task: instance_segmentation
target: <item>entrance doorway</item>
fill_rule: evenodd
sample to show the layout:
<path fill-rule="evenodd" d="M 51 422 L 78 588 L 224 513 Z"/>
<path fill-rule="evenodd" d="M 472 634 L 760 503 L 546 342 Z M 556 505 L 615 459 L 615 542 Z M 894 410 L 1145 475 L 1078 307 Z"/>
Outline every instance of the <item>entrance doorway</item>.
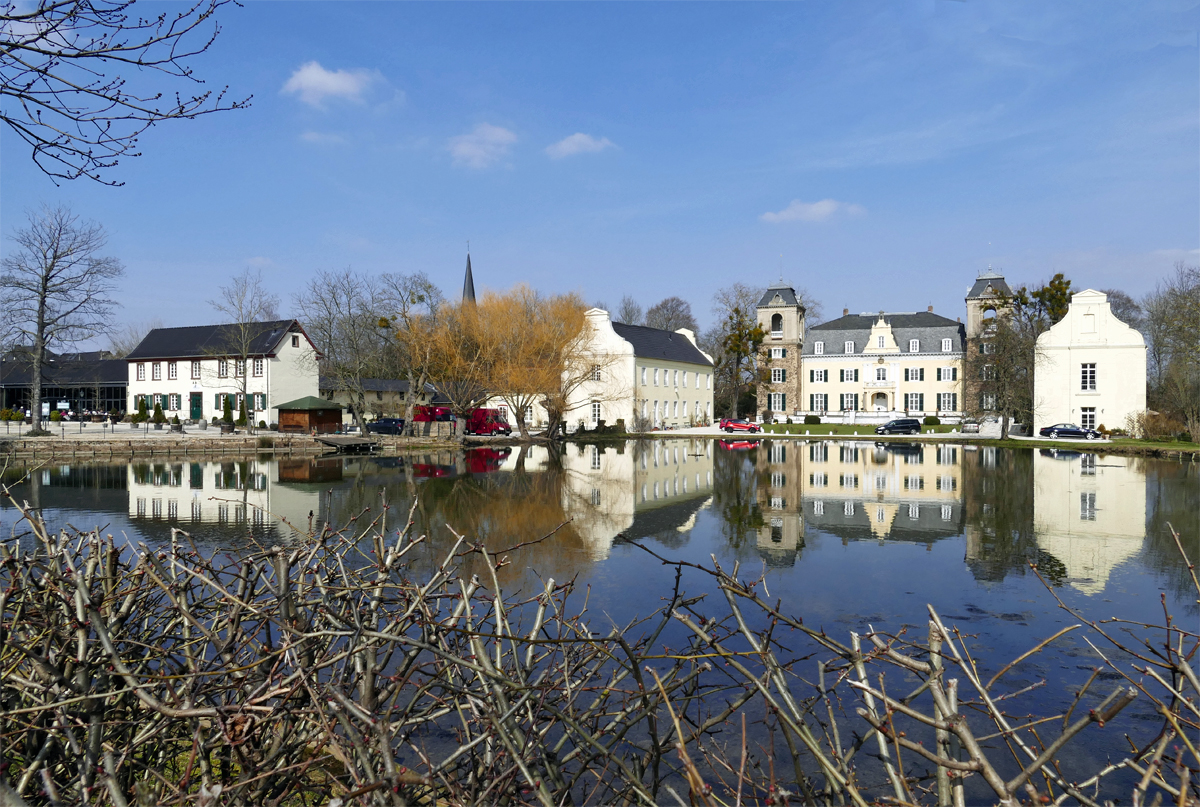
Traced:
<path fill-rule="evenodd" d="M 190 418 L 195 421 L 203 419 L 202 402 L 203 404 L 203 393 L 199 392 L 192 392 L 190 395 Z"/>
<path fill-rule="evenodd" d="M 875 411 L 888 411 L 888 398 L 886 393 L 876 393 L 873 397 L 873 407 Z"/>

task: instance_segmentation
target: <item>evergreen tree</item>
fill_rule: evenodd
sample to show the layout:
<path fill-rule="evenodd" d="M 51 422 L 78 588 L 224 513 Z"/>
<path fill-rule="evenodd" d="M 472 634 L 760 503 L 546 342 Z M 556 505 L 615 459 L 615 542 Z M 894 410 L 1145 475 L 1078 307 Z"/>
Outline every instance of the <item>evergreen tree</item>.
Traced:
<path fill-rule="evenodd" d="M 153 412 L 153 423 L 160 424 L 166 421 L 164 415 L 160 402 L 156 401 Z"/>
<path fill-rule="evenodd" d="M 233 413 L 231 396 L 227 394 L 223 396 L 223 412 L 222 419 L 224 423 L 233 424 Z"/>

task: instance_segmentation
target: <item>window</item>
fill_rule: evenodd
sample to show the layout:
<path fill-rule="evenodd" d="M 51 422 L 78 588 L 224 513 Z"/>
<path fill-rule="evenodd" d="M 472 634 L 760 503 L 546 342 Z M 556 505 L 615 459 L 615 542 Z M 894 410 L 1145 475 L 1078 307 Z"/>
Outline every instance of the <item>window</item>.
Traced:
<path fill-rule="evenodd" d="M 673 386 L 677 388 L 679 387 L 679 371 L 675 369 L 673 377 Z"/>
<path fill-rule="evenodd" d="M 712 376 L 710 372 L 709 374 L 706 374 L 706 389 L 711 389 L 711 380 Z"/>
<path fill-rule="evenodd" d="M 191 361 L 191 379 L 200 379 L 201 375 L 201 361 Z"/>
<path fill-rule="evenodd" d="M 643 400 L 642 405 L 641 418 L 648 418 L 648 401 Z M 531 414 L 531 408 L 527 407 L 526 411 Z M 526 422 L 530 422 L 528 415 L 526 418 Z"/>
<path fill-rule="evenodd" d="M 598 402 L 592 402 L 591 407 L 591 415 L 592 423 L 596 425 L 599 421 L 601 416 L 601 404 Z"/>
<path fill-rule="evenodd" d="M 653 417 L 655 422 L 659 421 L 659 404 L 658 400 L 653 400 Z"/>
<path fill-rule="evenodd" d="M 686 419 L 688 415 L 687 414 L 687 407 L 688 403 L 685 399 L 682 403 L 682 414 L 681 412 L 682 417 Z"/>
<path fill-rule="evenodd" d="M 859 369 L 843 369 L 839 371 L 839 381 L 846 382 L 859 382 Z"/>
<path fill-rule="evenodd" d="M 161 362 L 153 362 L 152 365 L 152 380 L 161 380 L 162 377 L 161 372 Z"/>
<path fill-rule="evenodd" d="M 945 504 L 940 506 L 940 513 L 942 521 L 950 521 L 952 518 L 952 505 Z"/>
<path fill-rule="evenodd" d="M 845 393 L 840 396 L 841 402 L 841 406 L 840 407 L 842 411 L 853 411 L 858 409 L 858 393 Z"/>
<path fill-rule="evenodd" d="M 987 355 L 991 355 L 995 353 L 995 344 L 989 342 L 987 343 L 982 343 L 980 346 L 980 350 L 981 354 Z"/>
<path fill-rule="evenodd" d="M 590 379 L 594 381 L 601 381 L 601 370 L 599 365 L 593 365 L 592 370 L 590 374 Z"/>
<path fill-rule="evenodd" d="M 809 444 L 809 460 L 812 462 L 818 462 L 823 463 L 828 461 L 828 445 L 823 443 Z"/>
<path fill-rule="evenodd" d="M 591 465 L 592 469 L 601 469 L 601 454 L 598 446 L 591 446 Z"/>
<path fill-rule="evenodd" d="M 923 490 L 923 477 L 915 475 L 907 475 L 904 480 L 904 490 Z"/>
<path fill-rule="evenodd" d="M 919 352 L 919 340 L 915 339 L 911 339 L 909 342 L 909 352 L 915 353 Z"/>
<path fill-rule="evenodd" d="M 828 475 L 822 472 L 820 473 L 813 473 L 809 475 L 809 484 L 813 487 L 828 487 Z"/>
<path fill-rule="evenodd" d="M 943 367 L 937 369 L 936 376 L 936 381 L 957 381 L 957 367 Z"/>
<path fill-rule="evenodd" d="M 293 334 L 291 337 L 291 346 L 294 348 L 300 348 L 300 339 L 299 335 Z"/>
<path fill-rule="evenodd" d="M 813 502 L 813 514 L 817 516 L 824 516 L 824 501 L 817 500 Z"/>
<path fill-rule="evenodd" d="M 822 412 L 827 411 L 828 399 L 828 394 L 810 394 L 810 410 L 816 412 Z"/>
<path fill-rule="evenodd" d="M 1081 455 L 1081 476 L 1096 476 L 1096 455 L 1091 453 L 1085 453 Z"/>
<path fill-rule="evenodd" d="M 770 497 L 770 507 L 774 510 L 783 510 L 786 506 L 786 500 L 782 497 Z"/>
<path fill-rule="evenodd" d="M 814 343 L 814 355 L 824 355 L 824 341 L 818 341 Z"/>
<path fill-rule="evenodd" d="M 771 383 L 782 383 L 786 381 L 786 370 L 781 368 L 773 368 L 771 371 Z"/>
<path fill-rule="evenodd" d="M 136 379 L 139 381 L 145 381 L 145 367 L 144 363 L 139 362 L 136 366 Z"/>
<path fill-rule="evenodd" d="M 844 515 L 850 517 L 855 516 L 855 503 L 851 502 L 844 502 Z"/>
<path fill-rule="evenodd" d="M 679 400 L 672 401 L 672 417 L 677 418 L 679 417 Z"/>
<path fill-rule="evenodd" d="M 996 410 L 996 398 L 995 394 L 987 393 L 981 395 L 981 409 L 988 411 Z"/>
<path fill-rule="evenodd" d="M 995 380 L 997 376 L 996 368 L 995 365 L 988 364 L 982 366 L 980 369 L 980 375 L 981 379 L 986 381 L 991 380 Z"/>
<path fill-rule="evenodd" d="M 887 381 L 887 372 L 886 368 L 882 367 L 878 367 L 876 370 L 876 381 Z"/>
<path fill-rule="evenodd" d="M 772 316 L 771 321 L 771 336 L 774 338 L 782 338 L 782 315 L 777 313 Z"/>
<path fill-rule="evenodd" d="M 782 393 L 770 393 L 768 396 L 768 404 L 772 412 L 781 412 L 786 411 L 786 395 Z"/>
<path fill-rule="evenodd" d="M 1086 521 L 1096 521 L 1096 492 L 1084 492 L 1080 494 L 1080 519 Z"/>
<path fill-rule="evenodd" d="M 648 372 L 646 367 L 641 367 L 641 385 L 643 386 L 647 385 L 647 372 Z"/>
<path fill-rule="evenodd" d="M 683 370 L 682 377 L 682 387 L 687 389 L 688 385 L 688 372 Z"/>
<path fill-rule="evenodd" d="M 1097 389 L 1096 384 L 1096 367 L 1095 363 L 1085 363 L 1081 365 L 1081 390 L 1088 391 L 1094 391 Z"/>
<path fill-rule="evenodd" d="M 181 407 L 181 395 L 176 393 L 172 393 L 168 395 L 168 411 L 179 411 Z"/>
<path fill-rule="evenodd" d="M 655 386 L 659 386 L 659 369 L 655 367 L 653 374 L 653 383 Z"/>
<path fill-rule="evenodd" d="M 266 397 L 265 393 L 254 393 L 253 398 L 254 404 L 253 408 L 257 411 L 262 411 L 266 409 Z"/>
<path fill-rule="evenodd" d="M 218 359 L 218 376 L 225 379 L 229 374 L 228 359 Z"/>
<path fill-rule="evenodd" d="M 844 345 L 844 351 L 846 354 L 850 354 L 854 353 L 854 347 L 855 343 L 852 341 L 847 341 Z"/>
<path fill-rule="evenodd" d="M 168 379 L 172 380 L 176 380 L 178 377 L 178 363 L 174 361 L 168 363 Z"/>
<path fill-rule="evenodd" d="M 777 472 L 771 474 L 770 483 L 771 487 L 777 488 L 781 488 L 785 486 L 786 480 L 785 474 Z"/>
<path fill-rule="evenodd" d="M 957 411 L 957 393 L 940 393 L 938 396 L 938 408 L 940 411 L 949 412 Z"/>
<path fill-rule="evenodd" d="M 924 411 L 923 393 L 905 393 L 905 408 L 908 410 Z"/>
<path fill-rule="evenodd" d="M 235 359 L 235 377 L 241 377 L 245 376 L 246 370 L 246 361 L 243 359 Z"/>
<path fill-rule="evenodd" d="M 769 462 L 774 463 L 782 463 L 786 461 L 786 445 L 779 441 L 771 441 L 768 448 L 768 454 Z"/>
<path fill-rule="evenodd" d="M 957 486 L 957 478 L 950 476 L 941 476 L 937 481 L 937 490 L 951 492 L 956 490 Z"/>
<path fill-rule="evenodd" d="M 820 383 L 828 382 L 828 370 L 815 370 L 810 372 L 811 376 L 811 380 Z"/>
<path fill-rule="evenodd" d="M 779 359 L 786 358 L 786 348 L 772 347 L 770 350 L 770 359 Z"/>
<path fill-rule="evenodd" d="M 881 349 L 885 347 L 885 337 L 881 335 L 877 337 L 877 347 Z"/>
<path fill-rule="evenodd" d="M 942 352 L 952 352 L 953 345 L 952 344 L 952 339 L 946 338 L 941 340 L 941 348 Z"/>
<path fill-rule="evenodd" d="M 839 478 L 839 483 L 841 487 L 848 488 L 858 488 L 858 476 L 855 474 L 842 474 Z"/>
<path fill-rule="evenodd" d="M 260 358 L 253 359 L 253 375 L 256 377 L 262 377 L 264 369 L 264 360 Z"/>
<path fill-rule="evenodd" d="M 1083 407 L 1081 410 L 1081 427 L 1088 429 L 1094 429 L 1096 422 L 1096 407 Z"/>
<path fill-rule="evenodd" d="M 920 511 L 918 504 L 908 504 L 908 518 L 911 520 L 915 520 L 919 519 Z"/>
<path fill-rule="evenodd" d="M 957 448 L 943 445 L 938 447 L 936 454 L 936 460 L 938 465 L 953 465 L 957 464 Z"/>
<path fill-rule="evenodd" d="M 904 381 L 924 381 L 924 368 L 905 368 L 904 375 Z"/>

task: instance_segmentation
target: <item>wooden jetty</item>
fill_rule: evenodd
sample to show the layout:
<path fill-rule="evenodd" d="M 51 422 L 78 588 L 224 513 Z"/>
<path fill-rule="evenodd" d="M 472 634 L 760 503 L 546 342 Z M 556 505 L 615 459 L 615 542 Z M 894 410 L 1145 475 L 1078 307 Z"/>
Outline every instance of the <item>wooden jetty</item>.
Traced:
<path fill-rule="evenodd" d="M 318 435 L 312 438 L 317 442 L 336 449 L 338 453 L 356 454 L 371 453 L 378 448 L 380 442 L 361 437 Z"/>

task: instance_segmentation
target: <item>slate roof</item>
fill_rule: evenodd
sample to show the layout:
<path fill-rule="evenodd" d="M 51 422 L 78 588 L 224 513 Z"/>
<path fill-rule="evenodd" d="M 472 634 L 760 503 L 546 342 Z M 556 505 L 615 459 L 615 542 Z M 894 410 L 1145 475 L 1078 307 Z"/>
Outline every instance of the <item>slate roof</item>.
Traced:
<path fill-rule="evenodd" d="M 126 356 L 126 360 L 195 358 L 233 353 L 234 349 L 236 329 L 241 326 L 233 324 L 222 324 L 168 328 L 158 328 L 151 330 L 132 352 Z M 255 357 L 270 355 L 286 333 L 293 331 L 304 333 L 297 320 L 278 320 L 253 324 L 258 333 L 251 343 L 247 355 Z"/>
<path fill-rule="evenodd" d="M 300 411 L 316 411 L 334 409 L 340 410 L 346 408 L 341 404 L 314 396 L 307 396 L 272 407 L 279 410 Z"/>
<path fill-rule="evenodd" d="M 967 294 L 967 298 L 975 298 L 983 296 L 985 291 L 989 284 L 991 285 L 994 293 L 1001 295 L 1009 296 L 1013 293 L 1005 280 L 1004 276 L 988 271 L 978 277 Z"/>
<path fill-rule="evenodd" d="M 613 322 L 612 326 L 617 335 L 632 345 L 636 357 L 696 364 L 712 367 L 712 363 L 688 338 L 681 334 L 659 329 Z"/>
<path fill-rule="evenodd" d="M 378 379 L 368 378 L 361 381 L 364 392 L 376 392 L 407 393 L 411 383 L 405 379 Z M 431 402 L 447 401 L 433 385 L 428 383 L 424 385 L 425 394 L 432 396 Z M 333 390 L 337 386 L 334 380 L 326 376 L 321 376 L 319 380 L 319 389 L 323 392 Z"/>
<path fill-rule="evenodd" d="M 122 359 L 109 359 L 76 361 L 60 358 L 43 363 L 42 372 L 42 386 L 73 387 L 85 387 L 97 384 L 104 386 L 127 386 L 128 380 L 127 363 Z M 32 375 L 31 365 L 28 361 L 8 359 L 0 363 L 0 387 L 23 388 L 30 386 Z"/>
<path fill-rule="evenodd" d="M 941 353 L 941 340 L 945 338 L 955 339 L 954 352 L 965 352 L 965 328 L 961 323 L 930 312 L 884 314 L 885 320 L 891 325 L 894 338 L 904 354 L 908 354 L 907 346 L 910 339 L 919 339 L 922 353 Z M 809 328 L 809 337 L 802 347 L 802 356 L 813 356 L 813 342 L 824 341 L 824 355 L 845 355 L 845 342 L 854 341 L 854 355 L 862 353 L 870 335 L 871 328 L 878 319 L 878 314 L 851 314 Z"/>
<path fill-rule="evenodd" d="M 758 308 L 773 306 L 795 306 L 799 304 L 793 288 L 784 283 L 780 282 L 769 286 L 758 303 Z M 773 300 L 777 293 L 783 302 L 774 304 Z"/>
<path fill-rule="evenodd" d="M 476 303 L 476 299 L 470 257 L 468 253 L 467 258 L 463 289 L 462 302 Z"/>

